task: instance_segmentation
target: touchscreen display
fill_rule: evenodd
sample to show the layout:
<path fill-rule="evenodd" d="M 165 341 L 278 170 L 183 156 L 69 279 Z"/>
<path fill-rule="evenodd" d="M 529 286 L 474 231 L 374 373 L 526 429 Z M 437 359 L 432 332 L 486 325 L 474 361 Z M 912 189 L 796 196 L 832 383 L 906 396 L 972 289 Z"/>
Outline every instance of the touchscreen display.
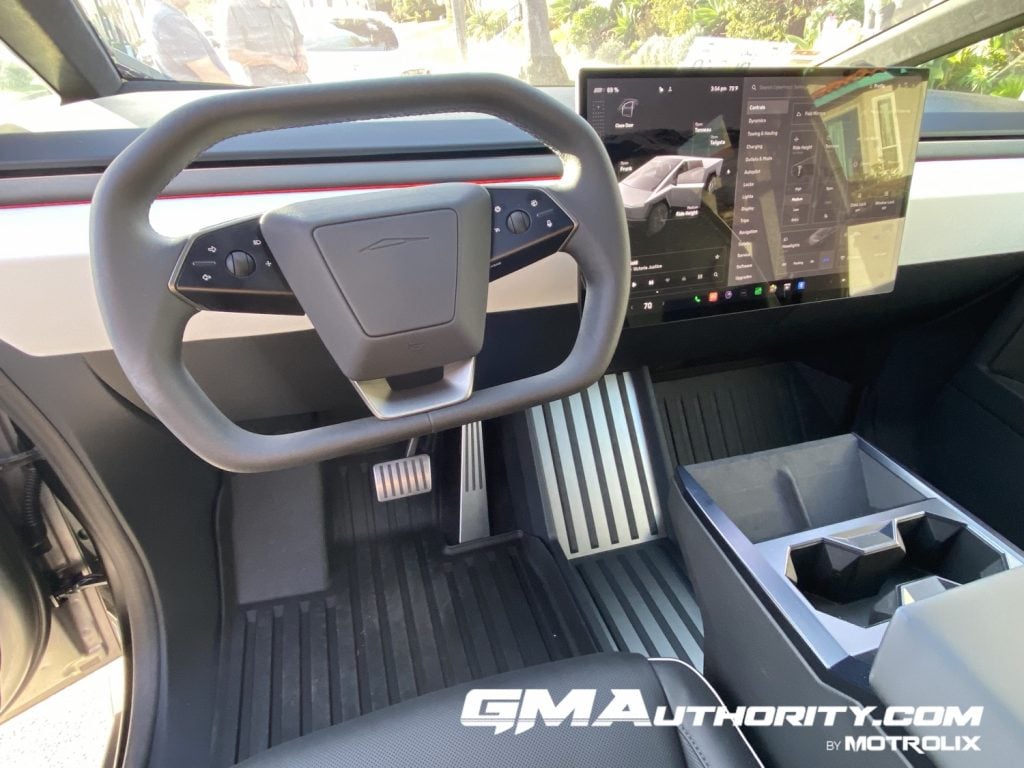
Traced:
<path fill-rule="evenodd" d="M 927 71 L 912 69 L 815 70 L 802 71 L 618 70 L 585 70 L 579 79 L 581 112 L 602 138 L 615 168 L 629 226 L 632 272 L 627 324 L 633 326 L 707 314 L 886 292 L 893 288 L 926 87 Z"/>

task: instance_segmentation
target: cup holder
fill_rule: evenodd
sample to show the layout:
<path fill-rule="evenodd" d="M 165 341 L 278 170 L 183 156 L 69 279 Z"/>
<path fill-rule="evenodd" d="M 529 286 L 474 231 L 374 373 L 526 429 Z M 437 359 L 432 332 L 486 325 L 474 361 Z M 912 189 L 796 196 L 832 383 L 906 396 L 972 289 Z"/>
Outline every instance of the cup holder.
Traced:
<path fill-rule="evenodd" d="M 863 627 L 867 627 L 888 620 L 899 606 L 1007 569 L 1006 557 L 959 522 L 928 513 L 924 513 L 888 521 L 882 524 L 856 528 L 803 544 L 790 546 L 786 574 L 816 609 Z"/>

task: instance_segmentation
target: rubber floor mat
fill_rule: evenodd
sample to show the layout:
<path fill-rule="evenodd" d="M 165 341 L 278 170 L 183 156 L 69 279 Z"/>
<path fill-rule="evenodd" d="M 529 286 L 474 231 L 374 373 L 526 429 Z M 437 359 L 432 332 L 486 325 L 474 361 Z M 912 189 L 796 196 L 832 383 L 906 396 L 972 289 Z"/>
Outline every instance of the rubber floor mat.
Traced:
<path fill-rule="evenodd" d="M 687 465 L 790 445 L 841 434 L 850 394 L 847 384 L 803 365 L 788 363 L 775 363 L 685 378 L 656 382 L 654 386 L 662 419 L 668 434 L 670 448 L 677 464 Z"/>
<path fill-rule="evenodd" d="M 326 479 L 334 540 L 331 551 L 331 590 L 275 602 L 240 606 L 226 628 L 226 659 L 221 686 L 222 701 L 215 731 L 215 765 L 229 765 L 284 741 L 435 690 L 501 672 L 595 651 L 595 643 L 552 556 L 539 539 L 513 534 L 487 539 L 480 546 L 447 548 L 436 524 L 436 493 L 380 505 L 373 496 L 368 465 L 344 465 Z"/>
<path fill-rule="evenodd" d="M 685 574 L 677 545 L 669 540 L 660 539 L 631 547 L 578 559 L 573 562 L 592 596 L 617 650 L 643 654 L 649 657 L 679 658 L 688 662 L 699 670 L 703 665 L 703 624 L 690 584 Z"/>

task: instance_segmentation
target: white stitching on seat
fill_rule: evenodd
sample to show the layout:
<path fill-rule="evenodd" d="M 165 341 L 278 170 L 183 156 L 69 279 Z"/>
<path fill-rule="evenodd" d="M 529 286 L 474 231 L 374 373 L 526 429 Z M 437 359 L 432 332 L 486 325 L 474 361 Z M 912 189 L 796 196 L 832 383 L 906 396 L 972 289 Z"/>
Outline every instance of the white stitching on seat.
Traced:
<path fill-rule="evenodd" d="M 718 693 L 702 674 L 691 665 L 683 660 L 676 658 L 655 657 L 647 659 L 649 663 L 660 662 L 674 662 L 682 665 L 691 671 L 707 688 L 712 694 L 721 706 L 725 706 L 724 702 Z M 734 724 L 734 728 L 759 766 L 764 767 L 764 765 L 757 754 L 751 746 L 745 735 L 739 727 Z"/>

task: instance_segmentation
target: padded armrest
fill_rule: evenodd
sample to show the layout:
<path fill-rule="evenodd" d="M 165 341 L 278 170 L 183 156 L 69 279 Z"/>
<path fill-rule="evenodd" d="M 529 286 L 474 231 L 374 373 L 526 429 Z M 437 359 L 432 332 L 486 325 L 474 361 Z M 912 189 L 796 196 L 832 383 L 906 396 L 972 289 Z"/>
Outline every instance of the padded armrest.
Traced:
<path fill-rule="evenodd" d="M 1021 639 L 1024 635 L 1024 568 L 1015 568 L 898 609 L 887 630 L 870 673 L 870 684 L 885 705 L 984 707 L 980 727 L 908 727 L 915 736 L 979 736 L 980 752 L 938 752 L 930 754 L 938 767 L 1018 765 L 1024 750 L 1024 666 L 1021 655 Z"/>

